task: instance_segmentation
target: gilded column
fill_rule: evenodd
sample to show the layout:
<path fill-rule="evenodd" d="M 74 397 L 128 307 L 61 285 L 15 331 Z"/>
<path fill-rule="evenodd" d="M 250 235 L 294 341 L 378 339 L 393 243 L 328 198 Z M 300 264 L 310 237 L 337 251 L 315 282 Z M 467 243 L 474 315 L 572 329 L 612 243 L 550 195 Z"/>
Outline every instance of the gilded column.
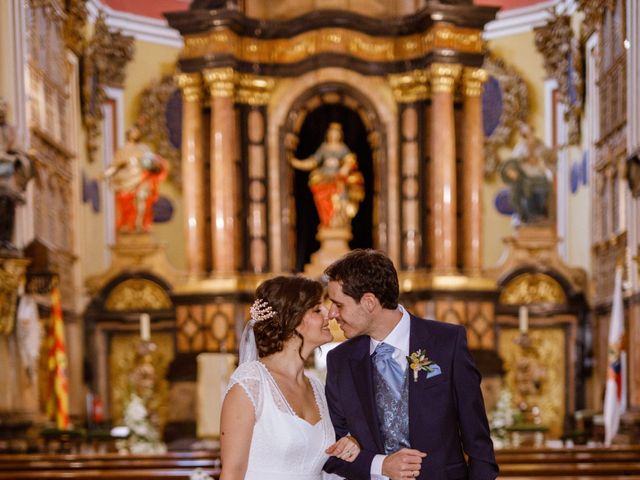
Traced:
<path fill-rule="evenodd" d="M 234 71 L 230 68 L 204 70 L 205 80 L 209 88 L 211 100 L 210 159 L 211 225 L 212 271 L 218 274 L 229 274 L 236 271 L 239 248 L 238 242 L 236 213 L 237 209 L 237 196 L 236 159 L 234 158 L 236 137 L 236 129 L 234 109 Z"/>
<path fill-rule="evenodd" d="M 460 65 L 436 63 L 431 65 L 431 93 L 430 144 L 429 148 L 431 160 L 431 202 L 433 221 L 433 247 L 432 257 L 434 274 L 451 274 L 457 271 L 457 231 L 456 197 L 457 193 L 456 178 L 455 126 L 454 111 L 454 87 L 461 70 Z"/>
<path fill-rule="evenodd" d="M 185 210 L 185 233 L 187 253 L 187 269 L 190 276 L 197 276 L 203 274 L 206 268 L 205 232 L 205 203 L 204 192 L 205 172 L 203 154 L 202 109 L 202 86 L 200 74 L 180 74 L 177 78 L 178 84 L 182 91 L 183 104 L 182 109 L 182 180 L 183 202 Z"/>
<path fill-rule="evenodd" d="M 419 124 L 418 119 L 418 102 L 402 106 L 402 112 L 400 116 L 401 132 L 400 138 L 401 146 L 401 204 L 402 214 L 401 218 L 402 238 L 402 267 L 408 270 L 414 270 L 419 266 L 422 241 L 421 230 L 419 174 L 420 156 L 418 137 Z"/>
<path fill-rule="evenodd" d="M 462 185 L 463 190 L 462 221 L 462 229 L 461 236 L 462 240 L 463 270 L 470 275 L 480 275 L 482 268 L 482 200 L 481 196 L 483 179 L 484 161 L 484 139 L 482 109 L 481 101 L 482 85 L 488 75 L 484 70 L 476 68 L 465 68 L 463 74 L 463 105 L 462 160 L 463 164 Z"/>

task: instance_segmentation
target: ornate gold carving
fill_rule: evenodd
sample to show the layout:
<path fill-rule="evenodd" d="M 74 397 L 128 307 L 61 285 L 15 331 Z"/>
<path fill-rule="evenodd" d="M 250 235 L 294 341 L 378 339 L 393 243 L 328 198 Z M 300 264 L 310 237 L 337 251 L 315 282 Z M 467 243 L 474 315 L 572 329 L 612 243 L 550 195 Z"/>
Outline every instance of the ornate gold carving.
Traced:
<path fill-rule="evenodd" d="M 584 19 L 582 24 L 583 32 L 583 37 L 589 36 L 592 32 L 598 28 L 602 20 L 604 9 L 603 0 L 578 0 L 578 9 L 584 13 Z"/>
<path fill-rule="evenodd" d="M 560 101 L 567 106 L 564 118 L 568 125 L 568 141 L 570 145 L 578 144 L 580 140 L 580 118 L 582 111 L 583 81 L 580 73 L 582 69 L 582 54 L 577 40 L 574 36 L 569 15 L 559 15 L 554 11 L 553 16 L 545 26 L 534 28 L 536 48 L 543 56 L 546 73 L 557 81 L 560 95 Z"/>
<path fill-rule="evenodd" d="M 389 75 L 388 80 L 393 92 L 395 98 L 397 102 L 406 103 L 414 102 L 428 98 L 429 92 L 428 82 L 429 76 L 429 70 L 423 69 L 419 69 L 409 72 Z"/>
<path fill-rule="evenodd" d="M 522 77 L 502 60 L 488 52 L 482 67 L 487 73 L 488 77 L 497 80 L 500 89 L 502 102 L 501 107 L 500 120 L 491 135 L 485 138 L 485 175 L 493 176 L 499 168 L 501 161 L 498 153 L 499 149 L 512 143 L 513 136 L 520 121 L 524 122 L 528 116 L 529 108 L 528 88 Z"/>
<path fill-rule="evenodd" d="M 485 70 L 478 68 L 473 68 L 465 67 L 463 70 L 463 94 L 466 96 L 480 96 L 482 93 L 482 87 L 487 78 L 487 73 Z"/>
<path fill-rule="evenodd" d="M 146 279 L 135 278 L 126 280 L 119 284 L 110 292 L 108 297 L 105 302 L 104 307 L 106 311 L 137 311 L 171 309 L 172 303 L 167 293 L 161 286 L 154 282 Z"/>
<path fill-rule="evenodd" d="M 204 78 L 207 85 L 208 85 L 211 97 L 229 97 L 233 96 L 235 79 L 234 70 L 231 68 L 218 68 L 214 69 L 208 69 L 204 70 Z"/>
<path fill-rule="evenodd" d="M 433 93 L 439 92 L 444 93 L 452 93 L 455 87 L 455 83 L 459 76 L 462 68 L 461 65 L 453 64 L 433 63 L 430 67 L 430 71 L 431 89 Z"/>
<path fill-rule="evenodd" d="M 135 123 L 140 131 L 142 140 L 151 145 L 156 152 L 170 163 L 169 177 L 174 186 L 181 189 L 181 158 L 180 151 L 171 144 L 167 127 L 167 105 L 172 95 L 177 91 L 177 87 L 172 76 L 168 75 L 152 83 L 141 92 L 140 97 L 139 112 Z M 184 87 L 189 90 L 200 90 L 197 83 Z"/>
<path fill-rule="evenodd" d="M 16 306 L 19 286 L 24 283 L 26 267 L 31 262 L 25 259 L 9 258 L 0 258 L 0 335 L 8 335 L 12 333 L 15 324 Z"/>
<path fill-rule="evenodd" d="M 113 334 L 109 350 L 109 379 L 111 403 L 111 416 L 115 423 L 122 423 L 124 406 L 129 397 L 131 387 L 130 382 L 131 373 L 136 366 L 138 348 L 140 340 L 139 334 Z M 160 428 L 165 424 L 168 413 L 168 397 L 169 387 L 168 382 L 165 378 L 167 369 L 175 355 L 173 334 L 167 333 L 152 333 L 152 339 L 157 348 L 151 354 L 151 361 L 155 369 L 155 376 L 156 380 L 153 386 L 155 403 L 151 408 L 157 412 Z"/>
<path fill-rule="evenodd" d="M 521 397 L 525 390 L 528 394 L 528 399 L 531 404 L 538 406 L 542 425 L 549 426 L 550 437 L 558 437 L 562 432 L 565 409 L 565 389 L 569 388 L 565 376 L 566 361 L 564 332 L 562 328 L 545 328 L 530 330 L 528 336 L 535 353 L 533 357 L 523 358 L 521 348 L 515 341 L 520 334 L 517 329 L 504 329 L 500 331 L 499 340 L 499 350 L 506 371 L 505 382 L 507 387 L 514 397 L 514 404 Z M 532 382 L 537 379 L 545 378 L 538 388 L 526 382 Z"/>
<path fill-rule="evenodd" d="M 66 0 L 66 15 L 63 33 L 65 46 L 71 50 L 77 55 L 81 55 L 85 42 L 85 34 L 84 34 L 88 16 L 88 11 L 86 5 L 86 0 Z"/>
<path fill-rule="evenodd" d="M 203 96 L 201 75 L 197 73 L 182 73 L 175 76 L 175 81 L 182 92 L 184 102 L 196 102 L 202 99 Z"/>
<path fill-rule="evenodd" d="M 238 87 L 236 99 L 239 103 L 243 103 L 255 106 L 268 104 L 272 92 L 276 83 L 275 79 L 270 77 L 247 74 L 239 74 L 236 78 Z"/>
<path fill-rule="evenodd" d="M 302 33 L 291 38 L 261 39 L 240 37 L 231 30 L 225 29 L 204 34 L 190 35 L 186 36 L 182 58 L 196 58 L 212 54 L 230 54 L 241 60 L 249 62 L 278 63 L 284 64 L 298 62 L 313 55 L 324 53 L 337 53 L 350 55 L 366 61 L 399 61 L 408 60 L 426 55 L 435 49 L 450 49 L 468 53 L 480 53 L 482 49 L 481 31 L 444 24 L 436 24 L 428 31 L 423 33 L 394 37 L 380 37 L 342 28 L 322 28 Z"/>
<path fill-rule="evenodd" d="M 98 146 L 100 123 L 103 118 L 102 105 L 106 100 L 106 94 L 103 88 L 107 85 L 121 87 L 124 82 L 126 64 L 133 58 L 134 50 L 134 41 L 133 37 L 126 36 L 117 31 L 109 31 L 103 13 L 100 13 L 94 25 L 94 33 L 88 44 L 84 54 L 83 73 L 82 100 L 83 119 L 87 133 L 87 145 L 90 162 L 92 161 Z"/>
<path fill-rule="evenodd" d="M 525 273 L 514 277 L 504 288 L 500 297 L 500 303 L 511 305 L 521 305 L 543 303 L 543 304 L 564 305 L 567 303 L 567 298 L 561 285 L 553 278 L 548 275 L 540 273 Z"/>

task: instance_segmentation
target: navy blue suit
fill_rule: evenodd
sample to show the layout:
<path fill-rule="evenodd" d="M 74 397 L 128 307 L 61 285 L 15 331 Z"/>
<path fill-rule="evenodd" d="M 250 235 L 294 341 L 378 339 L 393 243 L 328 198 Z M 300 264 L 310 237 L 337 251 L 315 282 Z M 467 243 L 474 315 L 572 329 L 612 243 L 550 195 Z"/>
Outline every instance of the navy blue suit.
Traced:
<path fill-rule="evenodd" d="M 480 387 L 480 377 L 467 348 L 466 333 L 463 327 L 411 316 L 410 339 L 410 353 L 426 349 L 428 358 L 440 366 L 441 374 L 428 379 L 422 370 L 416 383 L 409 369 L 409 435 L 411 447 L 429 454 L 423 460 L 419 479 L 428 480 L 466 479 L 473 480 L 494 480 L 498 472 Z M 375 455 L 384 453 L 376 410 L 372 378 L 372 363 L 370 357 L 370 336 L 361 336 L 346 341 L 329 352 L 327 359 L 327 373 L 326 394 L 331 417 L 338 438 L 351 433 L 360 443 L 362 451 L 352 464 L 331 456 L 323 469 L 351 480 L 369 480 L 371 463 Z M 463 450 L 469 458 L 466 462 Z"/>

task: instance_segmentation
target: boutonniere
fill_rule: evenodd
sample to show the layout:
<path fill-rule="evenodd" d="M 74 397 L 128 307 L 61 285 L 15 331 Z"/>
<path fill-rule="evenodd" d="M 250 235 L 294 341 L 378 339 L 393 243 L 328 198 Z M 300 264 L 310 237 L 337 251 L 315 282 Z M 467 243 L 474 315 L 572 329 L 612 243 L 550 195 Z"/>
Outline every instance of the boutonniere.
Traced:
<path fill-rule="evenodd" d="M 410 367 L 413 372 L 414 383 L 418 381 L 418 375 L 420 371 L 426 371 L 428 374 L 433 372 L 435 367 L 437 366 L 434 361 L 428 358 L 426 350 L 419 349 L 415 352 L 411 353 L 411 355 L 406 357 Z"/>

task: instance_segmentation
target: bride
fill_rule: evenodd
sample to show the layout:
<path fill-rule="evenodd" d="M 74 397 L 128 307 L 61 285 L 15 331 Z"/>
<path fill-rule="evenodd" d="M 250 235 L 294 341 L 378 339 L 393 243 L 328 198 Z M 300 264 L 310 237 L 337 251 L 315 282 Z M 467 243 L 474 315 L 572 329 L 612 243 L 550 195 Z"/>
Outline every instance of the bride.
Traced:
<path fill-rule="evenodd" d="M 335 441 L 335 433 L 330 419 L 323 387 L 319 380 L 306 374 L 304 370 L 305 361 L 316 348 L 332 340 L 328 325 L 327 311 L 322 302 L 323 289 L 321 283 L 301 277 L 287 277 L 281 276 L 265 281 L 256 291 L 256 300 L 251 308 L 251 318 L 240 341 L 240 364 L 231 377 L 221 411 L 221 451 L 222 467 L 221 480 L 319 480 L 323 478 L 322 467 L 330 455 L 352 462 L 361 451 L 354 437 L 347 436 Z"/>

